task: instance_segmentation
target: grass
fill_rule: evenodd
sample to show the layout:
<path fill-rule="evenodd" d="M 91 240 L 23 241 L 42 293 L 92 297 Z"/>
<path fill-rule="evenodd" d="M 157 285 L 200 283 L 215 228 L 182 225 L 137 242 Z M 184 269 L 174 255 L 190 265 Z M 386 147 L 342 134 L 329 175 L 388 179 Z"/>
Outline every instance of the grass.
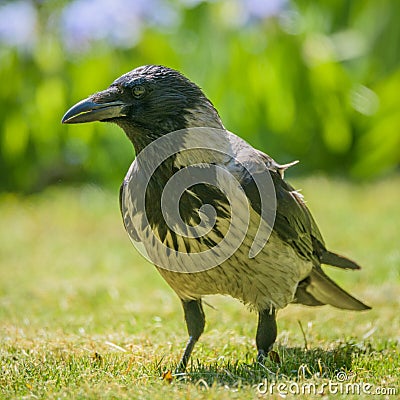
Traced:
<path fill-rule="evenodd" d="M 396 390 L 398 394 L 387 394 L 386 399 L 399 397 L 400 363 L 400 298 L 400 252 L 398 245 L 400 230 L 400 176 L 395 176 L 383 181 L 362 185 L 319 177 L 298 180 L 292 183 L 301 188 L 330 248 L 348 255 L 364 266 L 358 273 L 325 268 L 344 287 L 373 307 L 371 311 L 361 313 L 337 310 L 330 307 L 313 308 L 291 305 L 278 314 L 279 335 L 275 349 L 281 360 L 280 365 L 268 359 L 264 365 L 256 364 L 254 339 L 257 317 L 235 300 L 216 296 L 208 299 L 206 331 L 194 351 L 192 362 L 185 376 L 170 376 L 167 371 L 174 370 L 186 340 L 186 332 L 178 299 L 150 264 L 135 253 L 122 227 L 118 207 L 118 193 L 105 191 L 93 186 L 74 188 L 53 188 L 27 198 L 5 193 L 0 198 L 0 398 L 34 399 L 38 398 L 149 399 L 249 399 L 265 397 L 266 383 L 287 384 L 294 391 L 297 384 L 316 385 L 318 390 L 325 384 L 337 385 L 337 398 L 358 398 L 367 396 L 352 393 L 362 382 L 373 385 L 371 390 Z M 339 386 L 340 374 L 346 374 L 347 379 Z M 331 396 L 335 389 L 326 387 L 324 393 Z M 343 388 L 343 384 L 355 384 L 352 390 Z M 281 398 L 275 386 L 272 398 Z M 320 393 L 310 398 L 322 398 Z M 299 394 L 297 398 L 310 397 Z"/>

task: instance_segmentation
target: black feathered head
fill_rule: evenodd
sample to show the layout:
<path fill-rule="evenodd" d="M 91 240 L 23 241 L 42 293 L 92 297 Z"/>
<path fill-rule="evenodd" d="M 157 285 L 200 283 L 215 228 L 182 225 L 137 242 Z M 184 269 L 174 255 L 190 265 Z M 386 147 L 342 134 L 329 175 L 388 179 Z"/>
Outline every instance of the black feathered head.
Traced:
<path fill-rule="evenodd" d="M 96 121 L 105 121 L 117 123 L 126 133 L 138 151 L 155 139 L 164 134 L 181 129 L 192 127 L 205 127 L 222 128 L 222 124 L 217 112 L 211 103 L 205 96 L 199 87 L 177 71 L 163 66 L 155 65 L 147 65 L 135 69 L 123 75 L 114 81 L 106 90 L 96 93 L 73 106 L 64 116 L 62 120 L 63 123 L 80 123 Z"/>

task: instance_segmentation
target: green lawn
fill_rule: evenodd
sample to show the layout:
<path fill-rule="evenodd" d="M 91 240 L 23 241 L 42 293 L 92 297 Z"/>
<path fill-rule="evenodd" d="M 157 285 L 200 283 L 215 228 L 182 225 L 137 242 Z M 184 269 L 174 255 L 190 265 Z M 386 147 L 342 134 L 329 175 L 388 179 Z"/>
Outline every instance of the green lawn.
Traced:
<path fill-rule="evenodd" d="M 314 383 L 319 391 L 325 383 L 324 393 L 342 392 L 337 398 L 359 398 L 367 395 L 345 395 L 346 390 L 356 390 L 366 384 L 365 390 L 398 391 L 386 398 L 398 398 L 400 375 L 400 247 L 400 175 L 382 181 L 363 185 L 324 178 L 310 178 L 293 181 L 296 187 L 301 188 L 330 248 L 356 259 L 364 268 L 357 272 L 326 269 L 346 289 L 373 307 L 371 311 L 361 313 L 336 310 L 330 307 L 314 308 L 290 306 L 278 314 L 279 333 L 276 348 L 282 363 L 270 361 L 261 366 L 254 361 L 256 317 L 238 302 L 229 298 L 213 297 L 208 299 L 206 331 L 194 351 L 192 362 L 185 377 L 162 378 L 163 372 L 174 370 L 187 338 L 180 302 L 152 266 L 137 254 L 123 228 L 118 207 L 118 187 L 112 193 L 92 186 L 76 188 L 53 188 L 26 198 L 10 194 L 0 195 L 0 398 L 35 399 L 39 398 L 148 399 L 240 399 L 267 398 L 260 391 L 265 390 L 265 379 L 286 385 L 291 391 Z M 338 373 L 348 375 L 340 389 Z M 281 398 L 275 386 L 273 398 Z M 345 389 L 344 384 L 355 384 Z"/>

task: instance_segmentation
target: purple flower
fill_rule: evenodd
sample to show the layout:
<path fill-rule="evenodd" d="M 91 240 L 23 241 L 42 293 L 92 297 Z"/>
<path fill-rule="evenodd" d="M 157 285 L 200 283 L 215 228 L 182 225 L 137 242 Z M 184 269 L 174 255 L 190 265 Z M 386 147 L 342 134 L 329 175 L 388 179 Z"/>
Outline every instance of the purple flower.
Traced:
<path fill-rule="evenodd" d="M 133 47 L 140 39 L 142 30 L 145 25 L 152 25 L 160 27 L 167 27 L 177 23 L 178 14 L 171 4 L 165 1 L 159 0 L 137 0 L 133 1 L 125 0 L 75 0 L 68 4 L 64 9 L 61 16 L 61 23 L 62 35 L 68 48 L 73 51 L 78 51 L 85 50 L 93 41 L 104 40 L 111 42 L 113 45 L 121 47 Z"/>
<path fill-rule="evenodd" d="M 11 2 L 0 6 L 0 42 L 22 49 L 30 49 L 35 45 L 36 38 L 37 13 L 33 4 L 29 1 L 20 0 L 20 1 Z"/>
<path fill-rule="evenodd" d="M 250 17 L 254 17 L 257 18 L 262 19 L 278 15 L 285 9 L 288 4 L 288 0 L 241 0 L 245 2 L 245 7 Z"/>

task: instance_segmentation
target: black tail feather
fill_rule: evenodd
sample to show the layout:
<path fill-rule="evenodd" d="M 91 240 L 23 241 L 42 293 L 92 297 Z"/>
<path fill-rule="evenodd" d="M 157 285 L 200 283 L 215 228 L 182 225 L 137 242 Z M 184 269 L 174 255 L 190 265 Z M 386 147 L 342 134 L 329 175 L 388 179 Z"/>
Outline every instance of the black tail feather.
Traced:
<path fill-rule="evenodd" d="M 356 310 L 367 310 L 371 308 L 352 296 L 341 288 L 320 269 L 314 268 L 307 279 L 300 283 L 296 293 L 296 298 L 295 302 L 307 305 L 314 306 L 325 304 L 328 304 L 341 309 Z"/>
<path fill-rule="evenodd" d="M 326 250 L 327 251 L 323 252 L 320 256 L 320 259 L 321 263 L 332 266 L 345 269 L 351 269 L 355 270 L 357 269 L 361 269 L 361 267 L 355 262 L 349 259 L 348 258 Z"/>

